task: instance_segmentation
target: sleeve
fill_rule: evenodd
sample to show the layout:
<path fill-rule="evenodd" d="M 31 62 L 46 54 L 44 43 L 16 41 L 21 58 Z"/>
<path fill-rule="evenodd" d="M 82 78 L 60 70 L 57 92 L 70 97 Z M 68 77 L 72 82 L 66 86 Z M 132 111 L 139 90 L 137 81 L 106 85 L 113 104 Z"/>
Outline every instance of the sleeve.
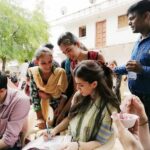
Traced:
<path fill-rule="evenodd" d="M 116 74 L 123 75 L 128 73 L 125 66 L 124 64 L 123 66 L 117 67 L 112 71 L 116 73 Z"/>
<path fill-rule="evenodd" d="M 23 128 L 23 126 L 26 120 L 30 107 L 30 102 L 28 97 L 26 95 L 25 98 L 19 98 L 18 102 L 15 105 L 12 112 L 9 120 L 8 121 L 5 132 L 3 135 L 2 139 L 4 142 L 6 144 L 12 147 L 17 141 L 19 137 L 19 135 Z"/>

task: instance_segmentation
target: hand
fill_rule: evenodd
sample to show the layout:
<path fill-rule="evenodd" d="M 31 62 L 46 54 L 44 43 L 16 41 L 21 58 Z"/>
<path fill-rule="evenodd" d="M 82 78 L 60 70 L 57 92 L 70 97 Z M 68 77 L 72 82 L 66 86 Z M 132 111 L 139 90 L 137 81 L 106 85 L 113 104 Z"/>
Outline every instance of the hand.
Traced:
<path fill-rule="evenodd" d="M 51 130 L 49 135 L 47 132 L 48 131 L 45 131 L 42 133 L 44 141 L 47 141 L 51 139 L 56 136 L 57 132 L 55 129 L 55 128 Z"/>
<path fill-rule="evenodd" d="M 37 125 L 39 129 L 45 129 L 46 127 L 46 123 L 44 119 L 38 119 L 37 121 Z"/>
<path fill-rule="evenodd" d="M 139 136 L 138 121 L 138 119 L 136 122 L 133 128 L 130 129 L 130 132 L 124 127 L 117 115 L 117 113 L 113 113 L 113 121 L 114 129 L 124 149 L 125 150 L 133 149 L 140 150 L 144 150 L 141 143 L 140 144 Z"/>
<path fill-rule="evenodd" d="M 78 143 L 76 142 L 69 142 L 71 143 L 66 143 L 61 146 L 59 150 L 78 150 Z"/>
<path fill-rule="evenodd" d="M 50 96 L 50 95 L 42 91 L 39 91 L 38 93 L 40 98 L 42 99 L 46 99 L 45 100 L 51 97 Z"/>
<path fill-rule="evenodd" d="M 126 67 L 127 72 L 128 71 L 132 71 L 138 73 L 140 73 L 142 70 L 142 66 L 139 62 L 134 60 L 131 60 L 127 62 Z"/>
<path fill-rule="evenodd" d="M 125 98 L 120 106 L 120 108 L 123 112 L 136 114 L 137 115 L 140 117 L 139 120 L 139 124 L 141 124 L 147 120 L 148 120 L 147 116 L 145 112 L 144 106 L 138 97 L 134 95 L 129 95 L 131 96 L 128 96 Z"/>

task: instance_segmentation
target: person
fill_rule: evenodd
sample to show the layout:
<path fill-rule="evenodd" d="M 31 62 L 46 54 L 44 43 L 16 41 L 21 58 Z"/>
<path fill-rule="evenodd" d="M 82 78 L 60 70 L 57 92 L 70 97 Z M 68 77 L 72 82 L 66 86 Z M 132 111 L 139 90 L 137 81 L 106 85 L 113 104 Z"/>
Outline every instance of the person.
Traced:
<path fill-rule="evenodd" d="M 88 50 L 79 40 L 75 35 L 70 32 L 64 32 L 59 38 L 57 43 L 60 48 L 60 49 L 67 57 L 67 59 L 65 61 L 65 68 L 68 80 L 69 86 L 68 84 L 68 89 L 66 90 L 66 94 L 68 97 L 68 102 L 65 107 L 63 112 L 67 112 L 61 115 L 66 115 L 70 108 L 71 102 L 72 97 L 74 93 L 76 90 L 75 88 L 76 86 L 74 81 L 73 72 L 74 69 L 78 63 L 84 60 L 88 60 L 88 59 L 92 60 L 96 60 L 103 64 L 104 62 L 105 64 L 105 60 L 103 56 L 100 52 L 92 51 L 88 51 Z"/>
<path fill-rule="evenodd" d="M 0 72 L 0 149 L 6 149 L 19 150 L 19 141 L 21 138 L 21 133 L 24 127 L 30 108 L 30 104 L 29 97 L 26 96 L 23 92 L 12 89 L 11 89 L 7 87 L 8 79 L 5 73 Z"/>
<path fill-rule="evenodd" d="M 47 43 L 42 46 L 48 48 L 53 52 L 54 48 L 54 45 L 51 43 Z M 53 60 L 53 63 L 55 67 L 60 67 L 59 63 L 55 60 Z"/>
<path fill-rule="evenodd" d="M 60 150 L 79 150 L 77 149 L 89 150 L 94 149 L 108 142 L 110 138 L 113 134 L 111 115 L 112 111 L 119 111 L 119 102 L 112 90 L 112 87 L 108 86 L 108 85 L 105 79 L 107 77 L 106 74 L 111 76 L 111 70 L 104 65 L 99 65 L 96 61 L 92 60 L 85 60 L 78 64 L 74 71 L 75 81 L 77 85 L 77 91 L 74 96 L 72 100 L 72 104 L 67 118 L 66 118 L 57 126 L 50 133 L 52 137 L 69 126 L 68 128 L 73 139 L 73 142 L 67 143 L 61 146 Z M 44 139 L 48 138 L 48 135 L 46 131 L 44 134 Z M 109 81 L 112 83 L 112 80 Z"/>
<path fill-rule="evenodd" d="M 46 122 L 49 122 L 52 126 L 52 122 L 50 123 L 48 119 L 49 119 L 49 103 L 55 111 L 55 116 L 54 114 L 55 119 L 56 119 L 65 103 L 66 97 L 62 94 L 64 93 L 66 89 L 68 84 L 66 74 L 64 69 L 58 67 L 56 68 L 53 64 L 53 57 L 51 52 L 48 48 L 44 47 L 40 47 L 36 52 L 36 58 L 38 62 L 38 66 L 32 67 L 28 69 L 28 77 L 27 81 L 30 87 L 30 97 L 37 115 L 38 123 L 38 127 L 42 129 L 46 127 Z M 54 125 L 56 124 L 53 121 Z M 51 118 L 50 121 L 52 121 Z"/>
<path fill-rule="evenodd" d="M 11 76 L 10 79 L 13 84 L 14 84 L 17 88 L 19 84 L 17 75 L 15 74 Z"/>
<path fill-rule="evenodd" d="M 120 102 L 121 102 L 121 94 L 120 89 L 122 77 L 122 75 L 119 75 L 114 73 L 113 76 L 113 90 L 114 92 L 117 96 Z M 117 66 L 117 64 L 116 60 L 113 60 L 108 62 L 108 67 L 110 67 L 112 69 Z"/>
<path fill-rule="evenodd" d="M 136 96 L 135 95 L 131 95 L 127 97 L 126 97 L 124 101 L 122 102 L 121 107 L 120 105 L 122 111 L 126 113 L 131 113 L 135 114 L 139 116 L 139 120 L 138 120 L 133 128 L 129 130 L 129 131 L 125 129 L 121 122 L 118 118 L 116 114 L 113 114 L 114 118 L 115 128 L 117 130 L 118 136 L 125 150 L 128 149 L 150 150 L 149 149 L 150 145 L 149 140 L 150 142 L 150 136 L 149 129 L 148 118 L 145 112 L 144 106 L 140 99 Z M 132 132 L 129 132 L 130 131 Z"/>
<path fill-rule="evenodd" d="M 131 59 L 124 66 L 116 67 L 114 70 L 115 73 L 120 74 L 128 74 L 128 85 L 130 90 L 132 94 L 136 95 L 140 98 L 144 105 L 146 113 L 150 121 L 150 94 L 150 85 L 149 87 L 150 81 L 150 32 L 150 1 L 148 0 L 143 0 L 137 2 L 131 6 L 129 8 L 127 12 L 128 19 L 129 25 L 132 29 L 133 33 L 140 33 L 141 35 L 137 42 L 136 42 L 131 55 Z"/>

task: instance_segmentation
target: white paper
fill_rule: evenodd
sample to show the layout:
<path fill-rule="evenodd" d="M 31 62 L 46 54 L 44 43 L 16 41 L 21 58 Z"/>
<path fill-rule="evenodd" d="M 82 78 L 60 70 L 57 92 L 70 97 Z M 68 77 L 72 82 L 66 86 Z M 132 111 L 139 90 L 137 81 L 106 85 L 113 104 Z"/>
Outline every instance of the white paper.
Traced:
<path fill-rule="evenodd" d="M 22 150 L 28 150 L 30 148 L 37 148 L 41 150 L 57 150 L 60 146 L 61 145 L 64 143 L 71 142 L 71 136 L 67 135 L 65 136 L 57 136 L 48 141 L 44 141 L 43 137 L 42 136 L 31 142 L 26 145 Z"/>
<path fill-rule="evenodd" d="M 132 80 L 136 80 L 137 78 L 137 74 L 134 72 L 128 72 L 128 78 Z"/>

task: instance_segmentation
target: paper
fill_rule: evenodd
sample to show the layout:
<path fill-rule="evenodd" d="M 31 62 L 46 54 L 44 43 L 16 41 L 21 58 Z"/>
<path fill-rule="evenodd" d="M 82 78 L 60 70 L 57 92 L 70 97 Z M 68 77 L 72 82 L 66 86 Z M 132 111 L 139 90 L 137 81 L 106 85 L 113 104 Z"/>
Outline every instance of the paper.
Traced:
<path fill-rule="evenodd" d="M 130 72 L 132 71 L 128 72 L 128 78 L 132 80 L 136 80 L 137 78 L 137 74 L 134 72 Z"/>
<path fill-rule="evenodd" d="M 43 137 L 42 136 L 31 142 L 26 145 L 22 150 L 27 150 L 31 148 L 35 148 L 36 150 L 36 148 L 42 150 L 57 150 L 63 142 L 64 143 L 71 142 L 71 136 L 67 135 L 65 136 L 57 136 L 48 141 L 44 141 Z"/>

